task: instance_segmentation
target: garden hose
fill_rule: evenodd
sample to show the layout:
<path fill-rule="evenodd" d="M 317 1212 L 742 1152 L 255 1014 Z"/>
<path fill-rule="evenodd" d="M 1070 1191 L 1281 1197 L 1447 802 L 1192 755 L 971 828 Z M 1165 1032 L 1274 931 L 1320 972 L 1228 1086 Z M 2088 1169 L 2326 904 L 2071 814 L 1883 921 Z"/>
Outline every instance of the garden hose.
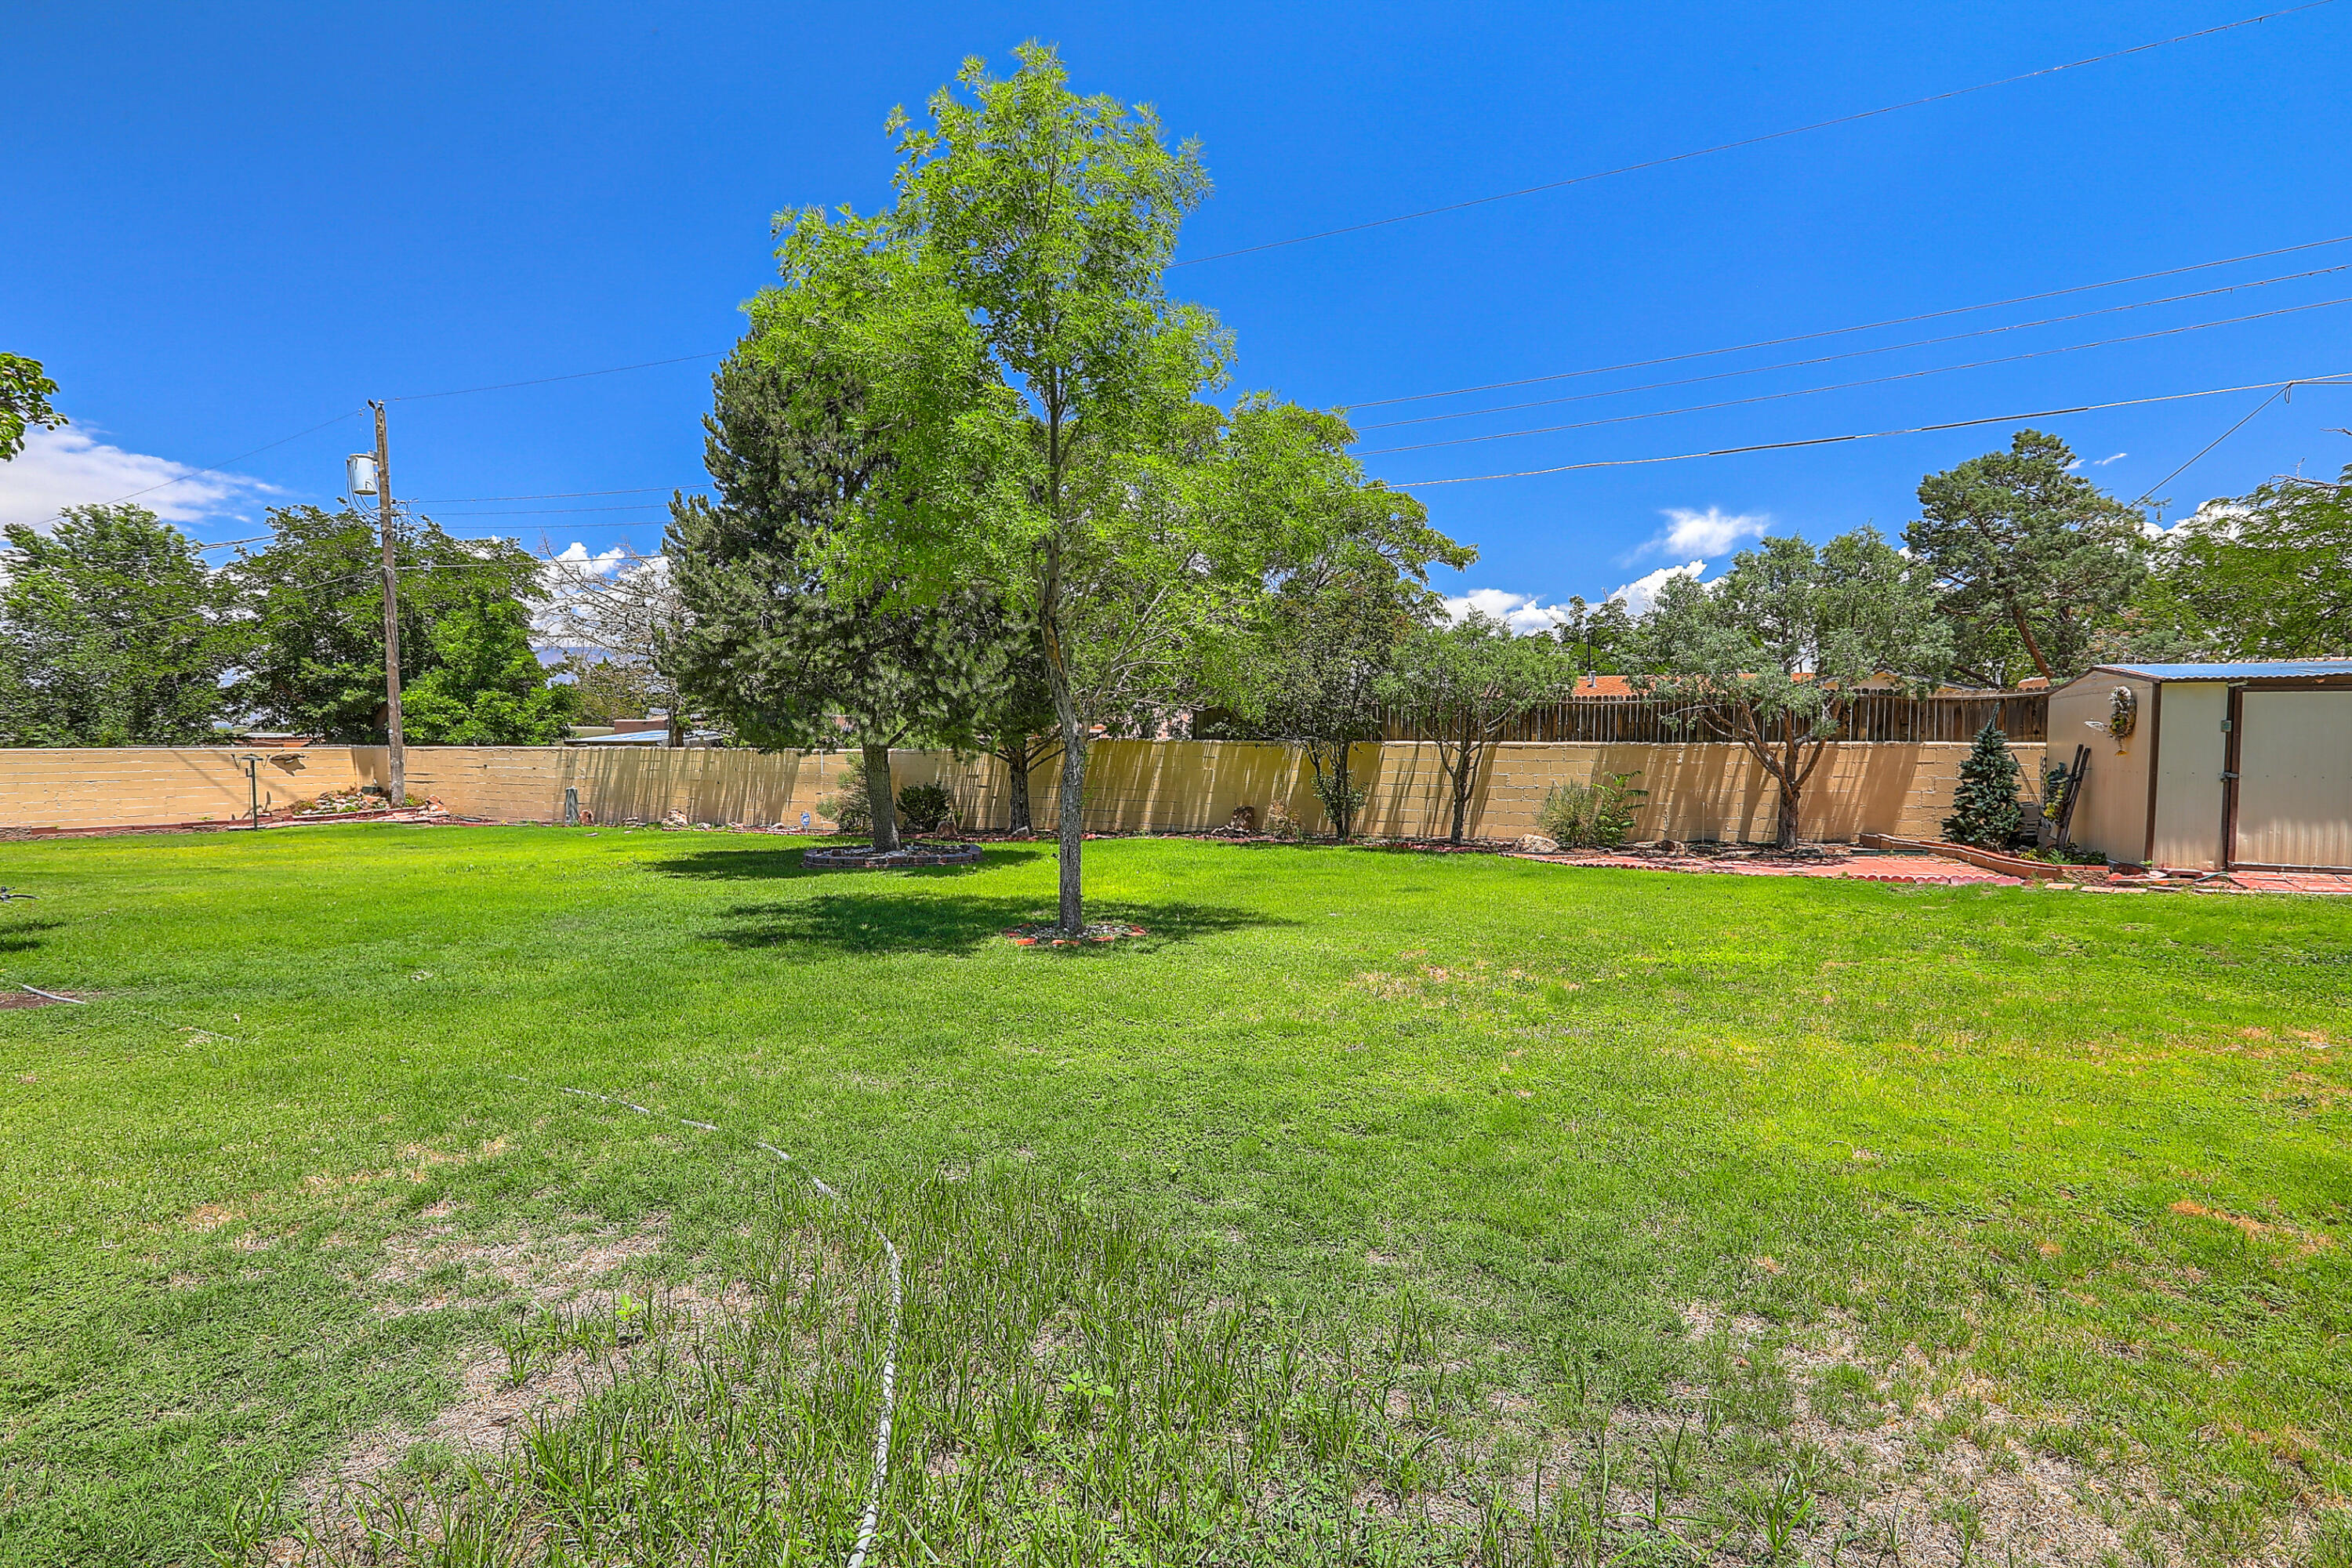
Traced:
<path fill-rule="evenodd" d="M 887 1473 L 895 1402 L 896 1359 L 900 1339 L 903 1300 L 901 1256 L 891 1238 L 869 1218 L 865 1225 L 885 1250 L 888 1268 L 890 1302 L 881 1391 L 881 1407 L 876 1431 L 873 1460 L 864 1511 L 846 1568 L 865 1568 L 877 1531 Z M 518 1075 L 507 1074 L 509 1080 L 621 1108 L 655 1120 L 668 1120 L 706 1132 L 723 1133 L 717 1125 L 649 1109 L 624 1100 L 567 1086 L 540 1084 Z M 807 1177 L 814 1191 L 837 1205 L 845 1204 L 840 1193 L 813 1173 Z M 792 1164 L 793 1155 L 766 1142 L 753 1139 L 752 1145 L 784 1163 Z"/>

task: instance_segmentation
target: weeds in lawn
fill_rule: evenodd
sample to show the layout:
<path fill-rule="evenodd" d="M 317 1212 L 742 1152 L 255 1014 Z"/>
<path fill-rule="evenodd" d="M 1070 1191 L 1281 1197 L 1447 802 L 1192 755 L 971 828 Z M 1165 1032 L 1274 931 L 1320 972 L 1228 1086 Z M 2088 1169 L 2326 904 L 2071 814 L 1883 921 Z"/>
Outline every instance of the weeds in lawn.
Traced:
<path fill-rule="evenodd" d="M 504 1321 L 497 1331 L 510 1379 L 572 1354 L 579 1396 L 527 1418 L 500 1454 L 395 1466 L 311 1542 L 312 1561 L 464 1568 L 586 1563 L 796 1562 L 841 1556 L 856 1536 L 888 1347 L 880 1227 L 900 1241 L 907 1261 L 899 1377 L 876 1555 L 889 1563 L 1418 1563 L 1474 1558 L 1495 1568 L 1692 1561 L 1700 1553 L 1678 1534 L 1706 1512 L 1690 1416 L 1640 1450 L 1617 1445 L 1607 1413 L 1591 1424 L 1570 1465 L 1525 1474 L 1501 1458 L 1500 1429 L 1420 1292 L 1404 1289 L 1384 1333 L 1328 1337 L 1262 1303 L 1213 1295 L 1204 1258 L 1085 1207 L 1016 1168 L 929 1181 L 880 1199 L 869 1217 L 782 1184 L 750 1239 L 740 1312 L 661 1292 Z M 1778 1561 L 1814 1519 L 1811 1475 L 1791 1468 L 1738 1516 Z M 1631 1470 L 1648 1453 L 1647 1507 Z M 1421 1391 L 1393 1415 L 1395 1394 Z"/>

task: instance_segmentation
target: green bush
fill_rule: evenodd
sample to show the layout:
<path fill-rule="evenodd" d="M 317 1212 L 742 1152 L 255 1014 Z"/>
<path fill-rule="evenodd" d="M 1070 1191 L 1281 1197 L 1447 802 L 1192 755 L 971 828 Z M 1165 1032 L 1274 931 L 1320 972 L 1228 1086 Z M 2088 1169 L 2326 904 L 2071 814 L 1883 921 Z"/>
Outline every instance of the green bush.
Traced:
<path fill-rule="evenodd" d="M 819 799 L 818 813 L 834 820 L 842 835 L 865 835 L 872 831 L 872 811 L 863 766 L 853 766 L 840 774 L 838 793 Z"/>
<path fill-rule="evenodd" d="M 898 795 L 899 822 L 909 831 L 919 834 L 937 833 L 952 820 L 954 809 L 950 793 L 938 784 L 919 784 L 905 786 Z"/>
<path fill-rule="evenodd" d="M 1537 815 L 1538 830 L 1564 847 L 1608 847 L 1623 844 L 1633 832 L 1638 801 L 1649 792 L 1631 786 L 1638 773 L 1602 774 L 1591 784 L 1567 783 L 1552 786 Z"/>
<path fill-rule="evenodd" d="M 2020 768 L 2002 731 L 1989 722 L 1976 736 L 1970 754 L 1962 762 L 1952 815 L 1942 821 L 1942 832 L 1946 840 L 1988 849 L 2005 850 L 2021 829 Z"/>

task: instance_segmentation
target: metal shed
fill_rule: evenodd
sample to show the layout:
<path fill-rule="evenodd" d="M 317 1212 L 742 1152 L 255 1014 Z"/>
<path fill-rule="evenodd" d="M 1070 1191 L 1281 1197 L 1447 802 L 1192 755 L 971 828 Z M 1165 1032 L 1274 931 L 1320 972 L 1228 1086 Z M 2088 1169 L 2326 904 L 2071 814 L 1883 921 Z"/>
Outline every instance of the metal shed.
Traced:
<path fill-rule="evenodd" d="M 2053 766 L 2064 764 L 2081 744 L 2090 751 L 2070 826 L 2073 842 L 2118 862 L 2187 869 L 2352 870 L 2352 659 L 2199 664 L 2104 665 L 2052 692 L 2049 711 L 2049 758 Z"/>

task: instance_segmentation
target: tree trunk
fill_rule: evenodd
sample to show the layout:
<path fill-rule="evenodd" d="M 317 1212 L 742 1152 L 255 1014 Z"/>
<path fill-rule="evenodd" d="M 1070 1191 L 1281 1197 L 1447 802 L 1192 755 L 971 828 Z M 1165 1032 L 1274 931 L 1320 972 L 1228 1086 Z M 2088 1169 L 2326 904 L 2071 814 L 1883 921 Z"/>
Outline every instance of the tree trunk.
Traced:
<path fill-rule="evenodd" d="M 1454 797 L 1449 841 L 1454 847 L 1463 844 L 1466 823 L 1467 805 L 1475 784 L 1478 743 L 1476 736 L 1469 732 L 1465 731 L 1457 742 L 1455 766 L 1448 772 Z"/>
<path fill-rule="evenodd" d="M 862 746 L 862 759 L 871 816 L 873 847 L 877 853 L 887 853 L 899 847 L 888 746 L 867 743 Z"/>
<path fill-rule="evenodd" d="M 2011 599 L 2007 605 L 2014 625 L 2029 655 L 2041 676 L 2046 680 L 2054 680 L 2053 670 L 2032 631 L 2026 616 L 2021 607 Z"/>
<path fill-rule="evenodd" d="M 1065 723 L 1061 776 L 1058 802 L 1058 927 L 1065 935 L 1076 936 L 1084 930 L 1082 879 L 1084 796 L 1086 748 L 1074 724 Z"/>
<path fill-rule="evenodd" d="M 1776 837 L 1777 847 L 1785 852 L 1794 850 L 1800 845 L 1801 786 L 1784 775 L 1780 781 L 1779 819 Z"/>
<path fill-rule="evenodd" d="M 1023 833 L 1034 831 L 1029 773 L 1033 760 L 1033 753 L 1025 740 L 1018 748 L 1009 748 L 998 756 L 1008 766 L 1009 813 L 1008 832 Z"/>

